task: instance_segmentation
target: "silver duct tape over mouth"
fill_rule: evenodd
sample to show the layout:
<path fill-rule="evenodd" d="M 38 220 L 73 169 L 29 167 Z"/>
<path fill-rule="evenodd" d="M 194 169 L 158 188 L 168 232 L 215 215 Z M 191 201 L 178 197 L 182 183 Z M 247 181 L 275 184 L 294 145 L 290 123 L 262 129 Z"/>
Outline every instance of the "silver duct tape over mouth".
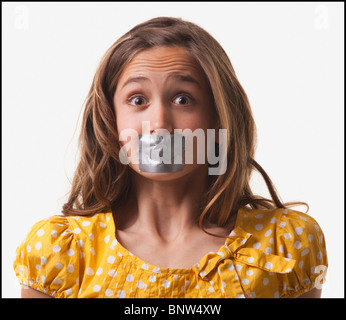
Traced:
<path fill-rule="evenodd" d="M 183 134 L 178 133 L 174 134 L 152 135 L 150 134 L 138 135 L 138 147 L 139 170 L 143 172 L 158 173 L 168 173 L 182 171 L 184 167 L 185 136 L 184 134 Z"/>

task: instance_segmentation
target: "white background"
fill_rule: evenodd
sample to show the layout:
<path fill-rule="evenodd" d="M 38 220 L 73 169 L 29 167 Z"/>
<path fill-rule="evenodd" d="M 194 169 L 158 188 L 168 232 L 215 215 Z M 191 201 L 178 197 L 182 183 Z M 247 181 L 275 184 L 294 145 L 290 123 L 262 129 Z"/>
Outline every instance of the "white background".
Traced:
<path fill-rule="evenodd" d="M 343 93 L 344 81 L 343 3 L 212 3 L 208 2 L 124 3 L 18 3 L 2 3 L 2 161 L 2 297 L 19 297 L 20 291 L 12 266 L 15 250 L 34 223 L 43 218 L 60 213 L 61 207 L 66 199 L 75 166 L 76 143 L 80 127 L 80 112 L 100 59 L 113 42 L 135 25 L 148 19 L 159 16 L 180 17 L 198 24 L 212 34 L 221 44 L 229 55 L 238 77 L 249 97 L 258 129 L 257 159 L 273 180 L 283 200 L 302 200 L 309 203 L 311 215 L 319 222 L 325 234 L 330 265 L 322 297 L 343 297 L 344 287 L 344 141 L 343 137 L 344 99 Z M 257 192 L 264 192 L 263 184 L 254 175 L 253 184 Z"/>

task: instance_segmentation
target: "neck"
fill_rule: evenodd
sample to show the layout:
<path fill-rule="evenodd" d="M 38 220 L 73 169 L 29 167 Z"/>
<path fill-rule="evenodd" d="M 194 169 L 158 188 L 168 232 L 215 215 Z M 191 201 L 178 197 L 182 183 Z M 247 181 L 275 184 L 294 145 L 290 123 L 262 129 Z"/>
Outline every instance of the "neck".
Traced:
<path fill-rule="evenodd" d="M 201 171 L 197 171 L 192 177 L 188 175 L 175 180 L 165 181 L 158 181 L 149 179 L 133 172 L 131 174 L 133 188 L 130 197 L 123 207 L 115 210 L 115 215 L 118 211 L 117 222 L 117 228 L 131 232 L 137 232 L 144 233 L 150 237 L 154 237 L 163 242 L 170 242 L 179 239 L 187 238 L 190 233 L 194 230 L 199 229 L 198 219 L 200 214 L 200 205 L 202 197 L 206 187 L 207 175 Z"/>

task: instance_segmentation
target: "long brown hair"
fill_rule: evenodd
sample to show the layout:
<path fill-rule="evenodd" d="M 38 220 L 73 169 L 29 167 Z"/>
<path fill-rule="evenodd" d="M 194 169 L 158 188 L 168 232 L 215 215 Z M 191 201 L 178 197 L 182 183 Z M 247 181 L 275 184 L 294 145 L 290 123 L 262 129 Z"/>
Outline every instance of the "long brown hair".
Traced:
<path fill-rule="evenodd" d="M 118 137 L 113 99 L 119 77 L 124 68 L 137 53 L 156 46 L 177 46 L 186 48 L 201 66 L 209 82 L 221 129 L 227 129 L 228 136 L 227 159 L 227 171 L 222 175 L 209 177 L 209 187 L 201 205 L 200 225 L 203 229 L 204 219 L 221 226 L 226 225 L 230 218 L 241 208 L 263 209 L 284 208 L 292 204 L 282 203 L 272 182 L 261 166 L 254 160 L 256 137 L 256 128 L 247 95 L 238 80 L 229 58 L 219 43 L 207 32 L 196 24 L 175 18 L 158 17 L 137 25 L 113 44 L 104 55 L 95 74 L 85 105 L 81 132 L 79 140 L 80 160 L 72 182 L 72 188 L 67 203 L 64 204 L 62 212 L 66 215 L 85 215 L 106 212 L 126 199 L 131 189 L 128 166 L 122 164 L 119 159 L 120 147 Z M 271 199 L 254 195 L 250 187 L 250 179 L 254 168 L 261 174 L 268 188 Z M 304 204 L 299 201 L 293 204 Z"/>

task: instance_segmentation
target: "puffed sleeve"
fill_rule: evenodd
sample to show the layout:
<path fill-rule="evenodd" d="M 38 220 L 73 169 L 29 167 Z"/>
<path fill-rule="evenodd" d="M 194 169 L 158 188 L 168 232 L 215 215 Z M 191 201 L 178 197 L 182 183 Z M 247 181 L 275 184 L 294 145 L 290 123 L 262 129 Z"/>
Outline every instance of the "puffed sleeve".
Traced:
<path fill-rule="evenodd" d="M 280 292 L 280 297 L 297 297 L 315 288 L 320 289 L 325 281 L 328 264 L 325 239 L 320 226 L 311 216 L 297 211 L 285 209 L 283 213 L 277 229 L 278 239 L 278 252 L 286 258 L 296 260 L 295 265 L 291 272 L 284 274 L 279 274 Z"/>
<path fill-rule="evenodd" d="M 78 281 L 79 263 L 79 251 L 78 244 L 73 233 L 70 229 L 68 218 L 60 216 L 54 216 L 38 222 L 32 227 L 26 238 L 16 250 L 16 257 L 13 265 L 17 277 L 20 283 L 24 285 L 40 291 L 54 297 L 77 297 L 79 289 Z"/>

